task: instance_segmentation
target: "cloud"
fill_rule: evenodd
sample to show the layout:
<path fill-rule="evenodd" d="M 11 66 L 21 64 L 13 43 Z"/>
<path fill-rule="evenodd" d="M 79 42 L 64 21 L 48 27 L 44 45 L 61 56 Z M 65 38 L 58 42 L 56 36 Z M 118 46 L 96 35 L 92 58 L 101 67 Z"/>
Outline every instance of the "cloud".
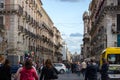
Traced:
<path fill-rule="evenodd" d="M 75 52 L 80 53 L 80 46 L 83 42 L 82 43 L 82 38 L 80 37 L 76 37 L 64 36 L 63 38 L 65 41 L 67 45 L 69 51 L 74 54 Z"/>
<path fill-rule="evenodd" d="M 65 2 L 84 2 L 88 0 L 60 0 L 58 1 Z"/>
<path fill-rule="evenodd" d="M 81 37 L 84 36 L 80 33 L 72 33 L 71 32 L 70 37 Z"/>
<path fill-rule="evenodd" d="M 59 0 L 61 1 L 72 2 L 79 2 L 81 0 Z"/>

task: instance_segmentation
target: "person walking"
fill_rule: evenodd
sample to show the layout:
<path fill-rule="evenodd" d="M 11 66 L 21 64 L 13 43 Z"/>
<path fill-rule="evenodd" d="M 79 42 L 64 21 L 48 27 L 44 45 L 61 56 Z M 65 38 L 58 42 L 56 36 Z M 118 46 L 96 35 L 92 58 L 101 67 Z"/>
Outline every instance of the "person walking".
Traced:
<path fill-rule="evenodd" d="M 32 61 L 31 59 L 26 59 L 25 63 L 23 67 L 20 67 L 15 75 L 15 80 L 38 80 L 38 75 L 36 70 L 33 66 Z"/>
<path fill-rule="evenodd" d="M 77 65 L 76 69 L 77 75 L 80 76 L 81 70 L 81 65 L 79 61 L 78 60 L 76 67 Z"/>
<path fill-rule="evenodd" d="M 65 64 L 65 65 L 67 69 L 67 73 L 70 73 L 71 67 L 69 62 Z"/>
<path fill-rule="evenodd" d="M 0 72 L 0 80 L 11 80 L 11 70 L 10 61 L 7 59 L 5 59 L 5 61 L 1 67 Z"/>
<path fill-rule="evenodd" d="M 75 62 L 74 61 L 71 65 L 71 69 L 72 73 L 76 73 L 76 71 L 77 63 Z"/>
<path fill-rule="evenodd" d="M 92 58 L 90 62 L 87 66 L 85 76 L 85 80 L 97 80 L 97 71 L 98 67 L 93 59 Z"/>
<path fill-rule="evenodd" d="M 42 69 L 40 77 L 40 80 L 53 80 L 58 78 L 57 75 L 59 72 L 54 68 L 50 59 L 47 59 L 45 62 L 45 64 Z M 56 76 L 52 74 L 56 73 Z"/>
<path fill-rule="evenodd" d="M 102 59 L 103 63 L 103 64 L 100 71 L 101 75 L 101 80 L 108 80 L 108 72 L 107 74 L 109 64 L 108 63 L 106 59 Z"/>
<path fill-rule="evenodd" d="M 85 60 L 81 63 L 82 68 L 81 71 L 83 75 L 84 78 L 85 76 L 85 75 L 87 64 Z"/>
<path fill-rule="evenodd" d="M 74 63 L 72 61 L 71 66 L 71 72 L 74 73 Z"/>

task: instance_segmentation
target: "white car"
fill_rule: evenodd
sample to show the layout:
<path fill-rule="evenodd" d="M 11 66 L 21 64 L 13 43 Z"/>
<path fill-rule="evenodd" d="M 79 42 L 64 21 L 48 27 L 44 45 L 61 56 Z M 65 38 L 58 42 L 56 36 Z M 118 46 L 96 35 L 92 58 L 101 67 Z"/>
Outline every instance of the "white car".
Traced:
<path fill-rule="evenodd" d="M 62 63 L 53 63 L 54 66 L 58 71 L 59 72 L 62 74 L 66 72 L 66 66 Z"/>

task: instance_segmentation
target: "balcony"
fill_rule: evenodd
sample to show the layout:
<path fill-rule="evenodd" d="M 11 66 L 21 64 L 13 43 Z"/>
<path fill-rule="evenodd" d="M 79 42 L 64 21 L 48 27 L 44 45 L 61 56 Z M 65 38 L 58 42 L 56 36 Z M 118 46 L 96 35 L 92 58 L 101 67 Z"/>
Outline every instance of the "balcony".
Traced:
<path fill-rule="evenodd" d="M 83 41 L 84 41 L 87 42 L 85 41 L 89 42 L 90 40 L 90 36 L 87 32 L 85 35 L 84 33 L 84 37 Z"/>
<path fill-rule="evenodd" d="M 26 19 L 28 14 L 27 13 L 25 10 L 23 13 L 23 19 Z"/>
<path fill-rule="evenodd" d="M 30 15 L 27 15 L 26 22 L 30 22 Z"/>
<path fill-rule="evenodd" d="M 0 14 L 11 14 L 15 13 L 19 15 L 22 15 L 23 13 L 23 9 L 20 5 L 16 4 L 7 4 L 3 6 L 5 7 L 1 9 L 0 10 Z"/>
<path fill-rule="evenodd" d="M 19 33 L 22 33 L 23 31 L 23 26 L 19 25 L 18 28 Z"/>

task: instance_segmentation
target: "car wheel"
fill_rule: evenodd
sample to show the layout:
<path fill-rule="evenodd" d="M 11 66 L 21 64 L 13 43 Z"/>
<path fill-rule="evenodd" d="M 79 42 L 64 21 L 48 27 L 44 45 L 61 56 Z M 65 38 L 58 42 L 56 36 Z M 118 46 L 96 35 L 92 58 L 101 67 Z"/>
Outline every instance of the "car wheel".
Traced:
<path fill-rule="evenodd" d="M 65 72 L 62 68 L 60 71 L 61 74 L 65 73 Z"/>

